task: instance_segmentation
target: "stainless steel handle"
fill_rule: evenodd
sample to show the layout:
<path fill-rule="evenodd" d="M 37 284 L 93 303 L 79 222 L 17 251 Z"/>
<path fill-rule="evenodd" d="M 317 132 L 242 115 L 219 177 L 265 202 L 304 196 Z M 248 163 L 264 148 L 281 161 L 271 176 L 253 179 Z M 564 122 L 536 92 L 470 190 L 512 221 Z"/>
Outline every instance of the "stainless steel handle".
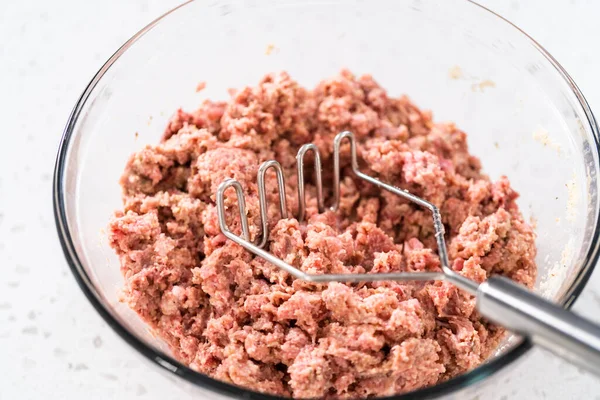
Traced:
<path fill-rule="evenodd" d="M 600 376 L 600 327 L 586 319 L 545 300 L 505 277 L 493 276 L 480 285 L 477 294 L 477 308 L 482 315 L 514 332 L 530 338 L 532 342 L 543 347 L 560 357 L 595 374 Z"/>

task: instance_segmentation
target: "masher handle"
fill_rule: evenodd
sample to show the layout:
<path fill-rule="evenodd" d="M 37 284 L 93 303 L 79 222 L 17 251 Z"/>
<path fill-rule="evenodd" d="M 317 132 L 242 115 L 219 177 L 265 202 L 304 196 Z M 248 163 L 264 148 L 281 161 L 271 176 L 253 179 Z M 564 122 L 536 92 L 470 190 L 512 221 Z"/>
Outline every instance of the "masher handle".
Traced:
<path fill-rule="evenodd" d="M 482 315 L 516 333 L 529 337 L 533 343 L 543 347 L 558 356 L 599 376 L 600 376 L 600 326 L 536 295 L 507 278 L 499 276 L 493 276 L 480 285 L 477 294 L 477 308 Z"/>

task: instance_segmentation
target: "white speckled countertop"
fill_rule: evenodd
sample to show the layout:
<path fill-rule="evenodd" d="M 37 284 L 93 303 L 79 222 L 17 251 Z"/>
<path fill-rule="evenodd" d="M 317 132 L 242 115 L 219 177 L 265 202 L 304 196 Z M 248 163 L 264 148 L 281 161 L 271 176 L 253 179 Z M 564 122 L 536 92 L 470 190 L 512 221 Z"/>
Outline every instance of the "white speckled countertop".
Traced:
<path fill-rule="evenodd" d="M 51 177 L 57 144 L 70 110 L 90 78 L 114 50 L 146 23 L 178 4 L 179 0 L 54 0 L 0 1 L 0 129 L 2 140 L 0 147 L 0 348 L 0 399 L 164 399 L 189 399 L 189 395 L 146 363 L 104 323 L 87 301 L 71 276 L 56 237 L 51 203 Z M 516 23 L 548 49 L 570 73 L 583 91 L 596 113 L 600 113 L 600 54 L 596 49 L 600 31 L 597 17 L 600 13 L 600 2 L 594 0 L 520 1 L 485 0 L 480 2 Z M 488 400 L 515 399 L 600 399 L 600 381 L 536 349 L 512 370 L 509 376 L 491 385 Z M 597 270 L 574 308 L 600 321 L 600 270 Z"/>

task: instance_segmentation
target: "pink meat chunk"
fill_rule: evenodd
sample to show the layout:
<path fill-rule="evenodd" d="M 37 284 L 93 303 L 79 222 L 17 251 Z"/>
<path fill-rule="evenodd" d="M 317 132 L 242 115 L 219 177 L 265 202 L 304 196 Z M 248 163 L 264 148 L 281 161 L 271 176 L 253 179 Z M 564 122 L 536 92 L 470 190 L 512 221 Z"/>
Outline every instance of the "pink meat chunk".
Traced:
<path fill-rule="evenodd" d="M 314 142 L 321 152 L 327 205 L 331 199 L 333 137 L 345 129 L 355 133 L 362 171 L 426 199 L 441 208 L 452 269 L 480 283 L 493 274 L 501 274 L 532 288 L 536 276 L 534 232 L 522 217 L 516 202 L 518 196 L 505 176 L 493 183 L 481 170 L 480 161 L 469 153 L 466 134 L 451 123 L 434 123 L 431 113 L 419 110 L 406 96 L 392 97 L 369 75 L 357 77 L 345 70 L 311 89 L 300 86 L 286 73 L 267 74 L 256 86 L 232 90 L 229 102 L 204 101 L 196 112 L 177 111 L 167 125 L 161 143 L 147 146 L 130 157 L 121 180 L 124 207 L 110 221 L 109 242 L 119 257 L 124 281 L 122 299 L 169 345 L 175 357 L 195 370 L 220 380 L 257 391 L 296 398 L 362 398 L 398 394 L 436 384 L 477 367 L 495 350 L 505 331 L 478 315 L 473 297 L 446 282 L 378 282 L 362 284 L 317 284 L 298 280 L 225 238 L 218 225 L 215 198 L 216 189 L 224 179 L 237 178 L 244 190 L 252 240 L 261 234 L 256 173 L 261 162 L 275 158 L 284 168 L 289 216 L 297 215 L 295 155 L 301 145 Z M 339 211 L 319 213 L 313 179 L 307 181 L 307 222 L 280 218 L 275 174 L 266 174 L 270 238 L 265 249 L 295 267 L 314 274 L 440 271 L 440 262 L 430 213 L 416 205 L 351 177 L 348 145 L 344 146 L 341 157 L 343 175 Z M 241 227 L 235 191 L 225 192 L 228 226 L 239 235 Z M 306 176 L 313 177 L 309 161 Z"/>

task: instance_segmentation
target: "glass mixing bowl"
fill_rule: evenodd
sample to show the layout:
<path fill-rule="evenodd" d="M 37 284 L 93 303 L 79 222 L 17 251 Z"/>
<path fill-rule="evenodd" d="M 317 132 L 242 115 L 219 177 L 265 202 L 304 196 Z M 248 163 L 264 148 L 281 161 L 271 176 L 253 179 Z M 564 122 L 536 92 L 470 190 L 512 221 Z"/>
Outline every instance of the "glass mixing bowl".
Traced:
<path fill-rule="evenodd" d="M 73 109 L 60 144 L 54 179 L 54 203 L 57 227 L 65 255 L 80 286 L 99 313 L 123 339 L 158 366 L 190 383 L 188 389 L 202 398 L 221 398 L 227 395 L 248 398 L 271 398 L 200 375 L 176 361 L 161 341 L 153 337 L 136 315 L 117 300 L 122 281 L 118 260 L 107 244 L 105 228 L 113 211 L 121 207 L 119 179 L 129 155 L 148 143 L 157 143 L 170 115 L 179 107 L 194 109 L 203 98 L 226 99 L 228 88 L 254 84 L 267 72 L 283 70 L 308 87 L 346 67 L 357 73 L 370 73 L 392 95 L 408 94 L 419 106 L 433 110 L 435 120 L 452 120 L 468 133 L 471 151 L 482 159 L 484 170 L 494 179 L 505 173 L 520 193 L 519 205 L 537 227 L 539 279 L 535 291 L 568 307 L 581 291 L 598 258 L 598 127 L 582 94 L 561 66 L 531 38 L 502 18 L 467 0 L 433 1 L 359 1 L 337 0 L 310 2 L 276 0 L 252 2 L 230 1 L 195 1 L 179 7 L 148 25 L 120 48 L 96 74 Z M 430 388 L 393 397 L 397 399 L 455 397 L 484 393 L 486 377 L 498 372 L 530 350 L 530 342 L 510 336 L 491 361 L 468 373 Z M 208 84 L 200 94 L 194 90 L 201 80 Z"/>

